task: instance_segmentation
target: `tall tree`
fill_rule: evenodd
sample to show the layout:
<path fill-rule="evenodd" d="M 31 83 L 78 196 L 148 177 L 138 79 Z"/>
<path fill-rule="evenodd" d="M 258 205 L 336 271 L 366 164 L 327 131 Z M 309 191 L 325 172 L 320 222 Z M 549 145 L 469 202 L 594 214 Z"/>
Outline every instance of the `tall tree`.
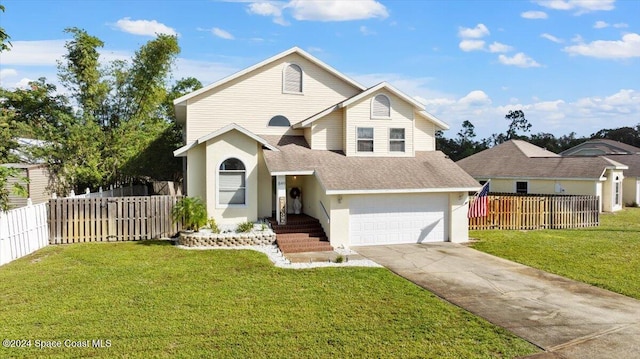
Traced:
<path fill-rule="evenodd" d="M 0 26 L 0 53 L 4 51 L 9 51 L 12 45 L 10 41 L 9 42 L 10 37 L 6 32 L 3 27 Z M 0 12 L 5 12 L 5 8 L 4 6 L 0 4 Z"/>
<path fill-rule="evenodd" d="M 520 131 L 525 132 L 529 132 L 532 126 L 526 119 L 523 110 L 511 110 L 505 115 L 505 119 L 510 122 L 506 135 L 507 140 L 515 139 L 519 138 L 517 132 Z"/>

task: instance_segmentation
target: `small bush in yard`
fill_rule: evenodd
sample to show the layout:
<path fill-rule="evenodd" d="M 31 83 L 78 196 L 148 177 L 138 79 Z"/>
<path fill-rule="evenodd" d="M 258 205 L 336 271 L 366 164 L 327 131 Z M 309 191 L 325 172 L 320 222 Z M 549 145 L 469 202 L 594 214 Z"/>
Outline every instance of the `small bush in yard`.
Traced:
<path fill-rule="evenodd" d="M 201 199 L 194 197 L 182 197 L 175 205 L 171 212 L 174 223 L 182 222 L 183 229 L 197 231 L 207 223 L 207 212 L 205 204 L 203 203 Z"/>
<path fill-rule="evenodd" d="M 248 221 L 247 222 L 243 222 L 237 225 L 236 232 L 241 233 L 245 233 L 249 232 L 253 229 L 254 225 L 252 222 Z"/>

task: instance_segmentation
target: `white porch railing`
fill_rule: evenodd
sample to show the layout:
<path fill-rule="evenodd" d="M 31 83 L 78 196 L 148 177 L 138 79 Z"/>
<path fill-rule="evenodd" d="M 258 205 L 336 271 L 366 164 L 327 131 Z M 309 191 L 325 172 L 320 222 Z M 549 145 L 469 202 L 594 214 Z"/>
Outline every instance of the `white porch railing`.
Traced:
<path fill-rule="evenodd" d="M 48 203 L 42 203 L 35 205 L 31 205 L 30 199 L 28 206 L 4 212 L 0 212 L 0 265 L 2 265 L 19 258 L 27 255 L 49 244 L 49 237 L 47 209 Z"/>
<path fill-rule="evenodd" d="M 330 217 L 322 201 L 319 201 L 319 203 L 325 215 L 327 223 L 330 223 Z"/>

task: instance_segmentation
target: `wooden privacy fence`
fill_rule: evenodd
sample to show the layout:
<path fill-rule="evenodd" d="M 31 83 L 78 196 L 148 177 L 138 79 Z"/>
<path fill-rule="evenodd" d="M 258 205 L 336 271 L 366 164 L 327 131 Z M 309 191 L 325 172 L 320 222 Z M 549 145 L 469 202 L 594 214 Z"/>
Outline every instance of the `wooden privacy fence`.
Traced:
<path fill-rule="evenodd" d="M 513 230 L 556 229 L 590 227 L 599 225 L 599 200 L 597 196 L 557 196 L 535 195 L 488 195 L 488 208 L 486 217 L 469 218 L 469 230 L 486 230 L 490 229 Z"/>
<path fill-rule="evenodd" d="M 57 244 L 87 242 L 116 241 L 130 241 L 168 237 L 172 236 L 181 229 L 180 224 L 172 224 L 171 211 L 179 197 L 175 196 L 147 196 L 143 197 L 80 198 L 58 198 L 49 200 L 49 218 L 50 244 Z"/>

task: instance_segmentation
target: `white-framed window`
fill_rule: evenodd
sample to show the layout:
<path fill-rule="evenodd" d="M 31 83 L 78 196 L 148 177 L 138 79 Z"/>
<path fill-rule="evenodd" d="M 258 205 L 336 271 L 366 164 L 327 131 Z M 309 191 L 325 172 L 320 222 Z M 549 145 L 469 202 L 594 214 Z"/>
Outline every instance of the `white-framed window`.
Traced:
<path fill-rule="evenodd" d="M 378 94 L 372 99 L 371 106 L 371 118 L 380 119 L 390 119 L 391 111 L 391 103 L 389 97 L 383 94 Z"/>
<path fill-rule="evenodd" d="M 283 93 L 302 94 L 303 92 L 303 73 L 302 69 L 299 65 L 293 64 L 289 64 L 285 66 L 283 73 Z"/>
<path fill-rule="evenodd" d="M 290 127 L 290 122 L 285 116 L 281 115 L 277 115 L 273 117 L 272 117 L 268 123 L 268 126 L 283 127 Z"/>
<path fill-rule="evenodd" d="M 524 181 L 517 181 L 516 184 L 516 193 L 521 194 L 528 194 L 528 182 Z"/>
<path fill-rule="evenodd" d="M 389 148 L 390 152 L 405 152 L 405 128 L 391 128 L 389 134 Z"/>
<path fill-rule="evenodd" d="M 246 168 L 242 161 L 236 158 L 229 158 L 222 162 L 219 168 L 218 175 L 218 204 L 223 205 L 246 205 Z"/>
<path fill-rule="evenodd" d="M 373 142 L 374 134 L 374 129 L 370 127 L 357 127 L 357 152 L 374 152 L 374 140 Z"/>

